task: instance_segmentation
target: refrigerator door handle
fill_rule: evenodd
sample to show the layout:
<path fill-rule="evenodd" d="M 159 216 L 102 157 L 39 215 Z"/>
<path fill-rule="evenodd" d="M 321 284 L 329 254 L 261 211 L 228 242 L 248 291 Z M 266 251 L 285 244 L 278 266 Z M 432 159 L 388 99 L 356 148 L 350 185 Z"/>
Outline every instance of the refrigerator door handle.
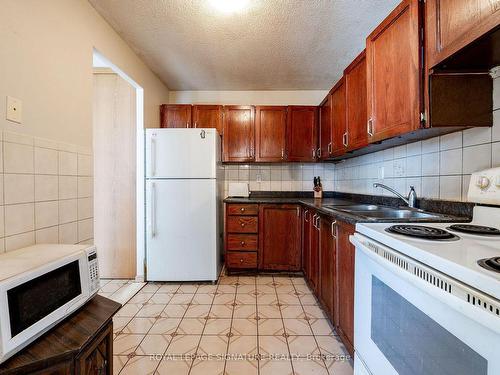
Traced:
<path fill-rule="evenodd" d="M 154 176 L 155 176 L 156 172 L 156 140 L 153 136 L 151 139 L 151 145 L 150 150 L 151 156 L 150 154 L 151 162 L 151 175 Z"/>
<path fill-rule="evenodd" d="M 156 236 L 156 188 L 155 183 L 152 183 L 151 186 L 151 236 L 154 237 Z"/>

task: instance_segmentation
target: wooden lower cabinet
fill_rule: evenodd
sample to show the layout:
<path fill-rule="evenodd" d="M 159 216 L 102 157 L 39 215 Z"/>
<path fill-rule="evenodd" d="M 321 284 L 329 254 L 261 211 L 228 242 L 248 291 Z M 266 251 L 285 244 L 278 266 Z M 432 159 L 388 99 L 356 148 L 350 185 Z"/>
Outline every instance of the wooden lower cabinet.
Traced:
<path fill-rule="evenodd" d="M 337 247 L 336 252 L 336 316 L 335 322 L 337 332 L 348 350 L 352 355 L 354 351 L 354 283 L 355 249 L 349 240 L 349 236 L 355 232 L 354 225 L 339 221 L 336 223 L 336 243 Z"/>
<path fill-rule="evenodd" d="M 336 269 L 336 245 L 334 229 L 335 222 L 332 218 L 325 216 L 320 216 L 319 221 L 320 242 L 319 251 L 319 298 L 325 309 L 328 315 L 332 320 L 335 308 L 334 305 Z"/>
<path fill-rule="evenodd" d="M 262 204 L 259 208 L 259 269 L 264 270 L 297 271 L 301 271 L 301 209 L 299 205 L 281 204 Z"/>
<path fill-rule="evenodd" d="M 77 368 L 77 374 L 107 374 L 111 375 L 113 373 L 112 368 L 112 347 L 113 335 L 112 324 L 109 324 L 105 331 L 78 356 L 76 360 Z"/>
<path fill-rule="evenodd" d="M 348 237 L 356 231 L 354 225 L 341 221 L 310 208 L 303 208 L 295 204 L 226 204 L 226 233 L 225 250 L 226 266 L 229 271 L 254 269 L 266 271 L 303 271 L 305 279 L 320 302 L 349 352 L 353 355 L 354 333 L 354 280 L 355 250 Z M 254 215 L 258 210 L 258 216 Z"/>
<path fill-rule="evenodd" d="M 256 269 L 258 264 L 258 256 L 259 220 L 258 216 L 259 204 L 226 204 L 225 228 L 225 259 L 226 267 L 229 271 L 234 270 L 241 270 Z"/>
<path fill-rule="evenodd" d="M 257 268 L 257 253 L 253 252 L 241 251 L 243 252 L 230 251 L 226 256 L 226 264 L 229 269 L 234 269 L 236 268 L 245 269 L 249 268 L 253 269 Z"/>
<path fill-rule="evenodd" d="M 83 306 L 32 343 L 12 356 L 0 365 L 0 374 L 5 375 L 113 375 L 113 317 L 122 305 L 97 294 Z"/>
<path fill-rule="evenodd" d="M 307 281 L 308 276 L 310 273 L 310 262 L 311 240 L 311 236 L 312 224 L 311 226 L 312 211 L 309 209 L 304 209 L 302 215 L 302 270 Z"/>
<path fill-rule="evenodd" d="M 320 237 L 319 216 L 317 212 L 312 214 L 310 226 L 310 247 L 309 274 L 307 279 L 313 291 L 317 294 L 319 291 L 319 249 Z"/>

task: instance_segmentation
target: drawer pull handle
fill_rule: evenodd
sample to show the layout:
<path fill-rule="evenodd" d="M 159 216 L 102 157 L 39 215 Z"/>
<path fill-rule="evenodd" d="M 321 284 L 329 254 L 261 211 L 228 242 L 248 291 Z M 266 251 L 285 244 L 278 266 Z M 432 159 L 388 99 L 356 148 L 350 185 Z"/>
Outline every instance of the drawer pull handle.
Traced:
<path fill-rule="evenodd" d="M 242 207 L 240 210 L 242 212 L 246 211 L 244 210 L 246 209 Z"/>
<path fill-rule="evenodd" d="M 241 241 L 241 246 L 245 246 L 245 241 Z"/>
<path fill-rule="evenodd" d="M 245 223 L 241 223 L 241 227 L 244 227 L 245 225 Z"/>
<path fill-rule="evenodd" d="M 244 261 L 242 257 L 240 260 L 240 263 L 244 263 L 242 262 Z"/>

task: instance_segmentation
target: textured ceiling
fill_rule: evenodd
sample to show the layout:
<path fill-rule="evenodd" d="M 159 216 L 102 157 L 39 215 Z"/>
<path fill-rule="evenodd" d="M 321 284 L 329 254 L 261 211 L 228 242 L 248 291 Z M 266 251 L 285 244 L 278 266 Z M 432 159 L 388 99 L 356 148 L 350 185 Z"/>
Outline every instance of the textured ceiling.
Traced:
<path fill-rule="evenodd" d="M 344 68 L 364 47 L 366 37 L 374 28 L 401 0 L 250 0 L 247 8 L 239 13 L 225 14 L 218 11 L 211 5 L 210 0 L 88 0 L 96 9 L 143 59 L 171 90 L 298 90 L 329 89 L 341 75 Z"/>

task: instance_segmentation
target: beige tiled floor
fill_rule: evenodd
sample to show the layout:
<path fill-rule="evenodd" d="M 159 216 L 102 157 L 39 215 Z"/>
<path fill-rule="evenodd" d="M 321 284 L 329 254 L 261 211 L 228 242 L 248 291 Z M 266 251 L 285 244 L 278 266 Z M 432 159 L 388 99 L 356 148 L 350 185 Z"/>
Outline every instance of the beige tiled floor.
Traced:
<path fill-rule="evenodd" d="M 161 374 L 183 375 L 254 374 L 266 375 L 309 374 L 352 375 L 352 362 L 346 358 L 346 351 L 317 304 L 314 297 L 302 278 L 281 276 L 244 276 L 236 277 L 222 276 L 218 285 L 202 284 L 170 284 L 150 283 L 143 287 L 114 317 L 114 373 L 122 375 Z"/>
<path fill-rule="evenodd" d="M 100 288 L 98 294 L 103 296 L 114 300 L 122 304 L 124 304 L 128 301 L 140 290 L 144 287 L 145 283 L 141 283 L 135 282 L 131 280 L 121 279 L 100 279 Z"/>

